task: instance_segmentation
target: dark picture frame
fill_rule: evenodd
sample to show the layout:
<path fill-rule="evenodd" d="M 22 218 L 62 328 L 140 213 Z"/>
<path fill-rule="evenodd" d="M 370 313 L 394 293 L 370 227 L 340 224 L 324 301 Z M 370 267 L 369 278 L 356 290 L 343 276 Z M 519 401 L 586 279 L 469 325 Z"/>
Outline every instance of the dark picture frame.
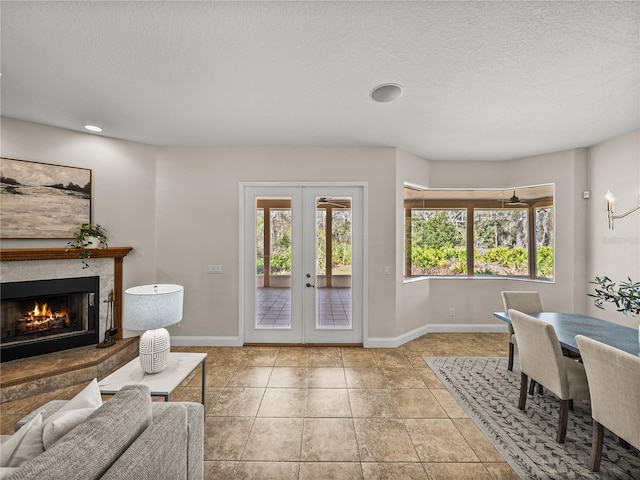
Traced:
<path fill-rule="evenodd" d="M 0 157 L 0 239 L 66 239 L 73 238 L 75 230 L 83 223 L 91 223 L 92 175 L 92 170 L 83 168 Z"/>

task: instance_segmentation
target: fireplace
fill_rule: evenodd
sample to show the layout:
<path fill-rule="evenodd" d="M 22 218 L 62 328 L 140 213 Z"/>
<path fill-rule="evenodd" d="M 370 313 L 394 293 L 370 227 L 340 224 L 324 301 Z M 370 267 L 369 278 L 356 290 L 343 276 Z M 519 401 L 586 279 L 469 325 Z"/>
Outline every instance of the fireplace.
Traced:
<path fill-rule="evenodd" d="M 99 288 L 100 278 L 97 276 L 59 279 L 1 283 L 0 358 L 2 362 L 86 345 L 97 344 L 99 340 Z"/>

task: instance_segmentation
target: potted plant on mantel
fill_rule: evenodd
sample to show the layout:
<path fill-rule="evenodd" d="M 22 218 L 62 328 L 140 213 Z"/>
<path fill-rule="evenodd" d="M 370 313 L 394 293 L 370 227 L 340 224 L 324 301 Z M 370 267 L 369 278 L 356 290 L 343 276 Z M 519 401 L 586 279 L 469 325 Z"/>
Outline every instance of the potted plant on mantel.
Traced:
<path fill-rule="evenodd" d="M 108 245 L 108 237 L 106 229 L 99 224 L 83 223 L 74 234 L 74 239 L 68 243 L 67 252 L 72 248 L 77 249 L 79 258 L 82 259 L 83 269 L 89 267 L 87 260 L 91 257 L 92 250 L 99 249 L 105 249 Z"/>

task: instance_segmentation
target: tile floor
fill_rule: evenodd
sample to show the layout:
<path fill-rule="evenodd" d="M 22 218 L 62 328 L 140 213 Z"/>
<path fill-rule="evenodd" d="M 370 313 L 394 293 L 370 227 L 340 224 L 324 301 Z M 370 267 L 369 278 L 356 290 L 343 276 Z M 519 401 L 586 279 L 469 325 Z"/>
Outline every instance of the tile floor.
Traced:
<path fill-rule="evenodd" d="M 439 480 L 444 479 L 517 479 L 515 474 L 422 360 L 423 356 L 507 356 L 507 334 L 429 334 L 396 349 L 375 349 L 328 347 L 181 347 L 174 350 L 207 352 L 207 408 L 205 426 L 205 479 L 367 479 Z M 200 373 L 196 372 L 174 395 L 171 399 L 197 401 L 200 397 Z"/>
<path fill-rule="evenodd" d="M 207 408 L 205 420 L 205 480 L 230 479 L 318 480 L 323 479 L 481 480 L 518 479 L 515 474 L 422 360 L 423 356 L 507 356 L 507 334 L 427 334 L 396 349 L 367 349 L 350 347 L 173 347 L 177 351 L 201 351 L 207 353 Z M 17 419 L 51 399 L 72 397 L 83 387 L 78 385 L 2 405 L 2 433 L 7 433 Z M 172 395 L 171 400 L 201 401 L 201 372 L 197 369 Z"/>

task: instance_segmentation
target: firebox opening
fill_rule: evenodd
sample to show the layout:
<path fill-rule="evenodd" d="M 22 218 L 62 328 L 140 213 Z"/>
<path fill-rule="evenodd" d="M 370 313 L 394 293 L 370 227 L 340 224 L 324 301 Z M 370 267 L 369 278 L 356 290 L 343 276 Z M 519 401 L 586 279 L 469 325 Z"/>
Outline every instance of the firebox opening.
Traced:
<path fill-rule="evenodd" d="M 75 278 L 5 283 L 1 284 L 2 292 L 0 328 L 1 344 L 1 360 L 5 361 L 43 354 L 98 342 L 99 334 L 99 315 L 98 311 L 99 299 L 99 277 L 81 277 Z"/>

